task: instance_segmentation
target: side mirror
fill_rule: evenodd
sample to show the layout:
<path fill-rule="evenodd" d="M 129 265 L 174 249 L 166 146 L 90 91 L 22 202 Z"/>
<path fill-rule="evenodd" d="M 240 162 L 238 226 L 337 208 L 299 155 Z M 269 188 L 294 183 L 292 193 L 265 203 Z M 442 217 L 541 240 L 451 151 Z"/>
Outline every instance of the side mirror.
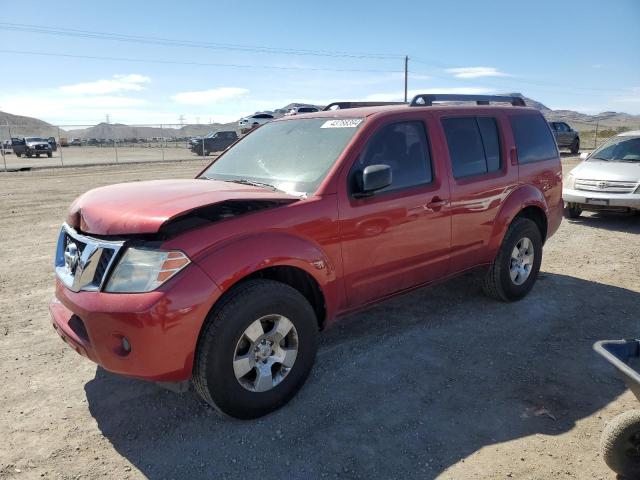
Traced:
<path fill-rule="evenodd" d="M 588 158 L 589 154 L 588 152 L 582 152 L 579 157 L 582 160 L 586 160 Z"/>
<path fill-rule="evenodd" d="M 361 187 L 360 191 L 357 196 L 368 196 L 379 190 L 380 190 L 392 184 L 392 173 L 390 165 L 380 164 L 377 165 L 371 165 L 366 167 L 362 172 Z"/>

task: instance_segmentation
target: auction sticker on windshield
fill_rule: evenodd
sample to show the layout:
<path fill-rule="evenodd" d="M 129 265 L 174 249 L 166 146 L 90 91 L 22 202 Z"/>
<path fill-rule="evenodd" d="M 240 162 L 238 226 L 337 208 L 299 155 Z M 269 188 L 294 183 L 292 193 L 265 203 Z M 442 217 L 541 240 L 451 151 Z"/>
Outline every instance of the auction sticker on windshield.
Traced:
<path fill-rule="evenodd" d="M 330 120 L 323 123 L 320 128 L 354 128 L 358 126 L 362 121 L 362 119 L 341 119 L 337 120 Z"/>

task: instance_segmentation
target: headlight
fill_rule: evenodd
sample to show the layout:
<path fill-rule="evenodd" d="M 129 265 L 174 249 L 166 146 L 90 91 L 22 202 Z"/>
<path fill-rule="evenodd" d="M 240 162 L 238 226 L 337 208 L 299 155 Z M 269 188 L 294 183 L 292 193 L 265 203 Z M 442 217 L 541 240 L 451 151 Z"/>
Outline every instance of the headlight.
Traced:
<path fill-rule="evenodd" d="M 570 172 L 567 176 L 566 182 L 565 183 L 565 187 L 570 189 L 574 189 L 575 183 L 575 178 L 573 174 L 571 173 Z"/>
<path fill-rule="evenodd" d="M 106 292 L 135 293 L 148 292 L 157 288 L 171 278 L 190 263 L 189 258 L 183 253 L 179 251 L 167 251 L 133 248 L 128 248 L 118 263 L 106 287 Z"/>

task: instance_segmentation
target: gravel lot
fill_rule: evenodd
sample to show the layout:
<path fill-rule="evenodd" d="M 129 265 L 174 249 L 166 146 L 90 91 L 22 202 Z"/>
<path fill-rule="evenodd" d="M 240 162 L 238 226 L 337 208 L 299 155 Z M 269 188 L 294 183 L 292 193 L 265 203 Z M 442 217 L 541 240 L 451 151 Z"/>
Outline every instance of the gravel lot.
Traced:
<path fill-rule="evenodd" d="M 0 261 L 0 408 L 0 478 L 305 478 L 424 478 L 613 479 L 597 452 L 598 438 L 606 421 L 637 404 L 610 367 L 590 349 L 595 339 L 638 337 L 640 304 L 640 217 L 587 214 L 577 221 L 564 221 L 558 233 L 546 244 L 541 276 L 531 295 L 516 304 L 500 304 L 482 296 L 476 273 L 406 295 L 342 321 L 323 334 L 317 363 L 306 386 L 290 404 L 264 419 L 245 422 L 223 419 L 191 392 L 179 396 L 147 383 L 108 374 L 67 347 L 51 328 L 46 304 L 53 293 L 52 256 L 59 226 L 73 197 L 92 187 L 124 181 L 193 176 L 206 163 L 202 160 L 178 163 L 91 167 L 0 174 L 2 213 Z M 565 164 L 576 164 L 576 158 L 564 157 Z"/>

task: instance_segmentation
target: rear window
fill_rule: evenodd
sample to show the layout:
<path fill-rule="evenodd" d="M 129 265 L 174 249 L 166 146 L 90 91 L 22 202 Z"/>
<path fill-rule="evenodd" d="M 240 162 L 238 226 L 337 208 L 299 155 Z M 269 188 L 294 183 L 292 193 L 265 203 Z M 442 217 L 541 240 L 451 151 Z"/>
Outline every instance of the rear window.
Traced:
<path fill-rule="evenodd" d="M 490 117 L 462 117 L 458 118 L 447 118 L 442 121 L 448 145 L 452 169 L 455 178 L 461 178 L 484 174 L 498 171 L 501 167 L 500 143 L 497 126 L 495 119 Z"/>
<path fill-rule="evenodd" d="M 518 163 L 523 164 L 552 159 L 558 155 L 555 141 L 544 118 L 540 115 L 519 115 L 509 117 L 517 149 L 518 157 Z"/>

